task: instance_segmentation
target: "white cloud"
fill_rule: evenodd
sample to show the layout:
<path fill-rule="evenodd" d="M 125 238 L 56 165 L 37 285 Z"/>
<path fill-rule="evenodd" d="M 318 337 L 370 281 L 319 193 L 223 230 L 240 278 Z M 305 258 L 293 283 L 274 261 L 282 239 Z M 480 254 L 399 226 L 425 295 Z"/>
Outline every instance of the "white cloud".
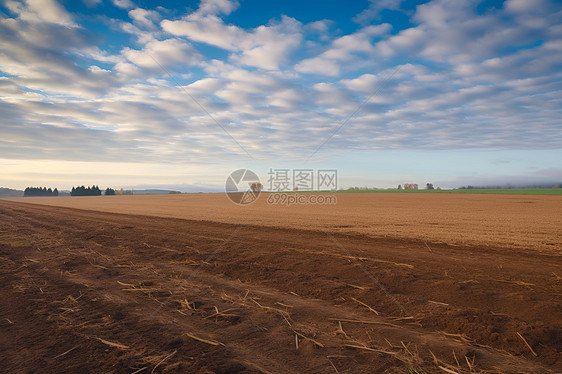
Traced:
<path fill-rule="evenodd" d="M 319 21 L 315 21 L 305 25 L 306 29 L 315 32 L 322 34 L 324 34 L 328 31 L 330 26 L 333 22 L 334 21 L 325 20 L 321 20 Z"/>
<path fill-rule="evenodd" d="M 198 14 L 199 13 L 203 15 L 207 15 L 211 14 L 214 15 L 221 14 L 228 15 L 233 11 L 238 8 L 239 4 L 238 1 L 224 0 L 202 0 L 198 10 Z"/>
<path fill-rule="evenodd" d="M 22 2 L 14 0 L 7 0 L 5 4 L 8 9 L 13 12 L 16 13 L 21 20 L 32 23 L 41 23 L 43 22 L 56 24 L 69 27 L 75 27 L 76 25 L 71 16 L 56 0 L 26 0 Z"/>
<path fill-rule="evenodd" d="M 217 12 L 226 8 L 217 8 L 216 2 L 204 2 L 197 11 L 177 21 L 164 20 L 160 23 L 164 30 L 174 35 L 186 37 L 192 41 L 204 43 L 232 52 L 231 58 L 236 61 L 247 66 L 253 66 L 265 69 L 276 70 L 287 60 L 291 52 L 299 46 L 302 38 L 302 24 L 291 17 L 282 16 L 281 21 L 265 26 L 260 26 L 251 31 L 247 31 L 235 25 L 228 25 L 210 10 Z"/>
<path fill-rule="evenodd" d="M 197 14 L 187 16 L 184 20 L 176 21 L 165 20 L 160 23 L 164 30 L 174 35 L 185 36 L 194 41 L 209 44 L 224 49 L 232 51 L 237 50 L 237 43 L 248 36 L 243 29 L 233 25 L 225 25 L 219 17 L 212 15 L 201 17 Z"/>
<path fill-rule="evenodd" d="M 13 76 L 13 81 L 27 90 L 35 90 L 45 93 L 56 93 L 82 97 L 100 94 L 111 87 L 114 83 L 112 77 L 108 76 L 102 79 L 86 68 L 78 66 L 74 60 L 79 55 L 88 54 L 88 42 L 80 28 L 72 28 L 52 23 L 44 23 L 32 24 L 19 19 L 0 19 L 0 48 L 3 52 L 0 56 L 0 70 Z M 81 51 L 77 55 L 76 51 Z"/>
<path fill-rule="evenodd" d="M 286 16 L 251 29 L 225 23 L 221 17 L 236 10 L 236 2 L 204 1 L 198 10 L 180 19 L 160 21 L 167 35 L 153 23 L 168 12 L 134 8 L 129 13 L 132 22 L 112 21 L 118 31 L 138 37 L 116 55 L 80 26 L 68 27 L 68 21 L 83 19 L 70 14 L 53 22 L 49 12 L 38 14 L 30 3 L 17 3 L 11 11 L 15 18 L 0 18 L 0 70 L 7 76 L 0 78 L 0 110 L 4 119 L 0 131 L 0 157 L 27 157 L 59 159 L 85 159 L 94 154 L 102 160 L 156 160 L 164 162 L 235 160 L 244 158 L 237 146 L 188 94 L 186 90 L 256 158 L 287 160 L 309 154 L 349 117 L 348 123 L 326 146 L 325 151 L 360 149 L 552 148 L 561 145 L 562 35 L 557 8 L 550 8 L 548 15 L 515 0 L 492 12 L 478 14 L 470 2 L 447 2 L 436 0 L 419 7 L 410 21 L 416 25 L 393 35 L 389 24 L 362 27 L 348 35 L 332 36 L 336 31 L 326 20 L 305 24 Z M 226 50 L 229 57 L 202 54 L 208 49 L 195 50 L 194 43 L 204 43 Z M 175 74 L 182 87 L 174 87 L 158 62 Z M 304 48 L 303 38 L 309 37 L 312 47 Z M 295 64 L 295 56 L 306 58 Z"/>
<path fill-rule="evenodd" d="M 152 41 L 146 44 L 142 50 L 137 50 L 126 47 L 121 54 L 129 60 L 129 61 L 142 68 L 157 69 L 167 68 L 171 66 L 182 66 L 193 65 L 201 61 L 201 55 L 187 42 L 177 39 L 168 39 L 161 41 Z"/>
<path fill-rule="evenodd" d="M 315 74 L 330 76 L 335 77 L 340 74 L 340 67 L 338 62 L 328 59 L 320 57 L 305 59 L 295 66 L 295 70 L 302 73 Z"/>
<path fill-rule="evenodd" d="M 247 66 L 256 66 L 264 69 L 275 70 L 279 68 L 279 66 L 287 61 L 290 53 L 296 49 L 301 43 L 301 24 L 293 18 L 283 16 L 280 23 L 269 26 L 261 26 L 255 29 L 253 33 L 247 36 L 246 40 L 240 42 L 239 48 L 242 50 L 231 58 L 236 61 Z"/>
<path fill-rule="evenodd" d="M 124 9 L 130 9 L 135 7 L 134 3 L 130 0 L 111 0 L 115 6 Z"/>
<path fill-rule="evenodd" d="M 352 61 L 351 66 L 359 64 L 365 61 L 365 57 L 357 56 L 363 54 L 370 58 L 374 57 L 375 49 L 372 43 L 373 39 L 384 35 L 392 28 L 388 23 L 374 26 L 367 26 L 352 34 L 346 35 L 334 40 L 326 51 L 315 57 L 306 59 L 295 65 L 295 70 L 302 73 L 326 75 L 329 76 L 336 76 L 340 74 L 340 70 L 344 62 Z M 350 67 L 350 64 L 345 65 Z"/>
<path fill-rule="evenodd" d="M 295 109 L 302 104 L 306 102 L 304 95 L 299 91 L 293 88 L 289 88 L 275 92 L 268 96 L 269 104 L 274 106 L 281 107 L 287 109 Z"/>
<path fill-rule="evenodd" d="M 374 19 L 380 18 L 380 12 L 385 9 L 392 10 L 399 10 L 401 4 L 405 0 L 369 0 L 370 2 L 369 7 L 356 16 L 353 20 L 358 23 L 365 24 Z"/>
<path fill-rule="evenodd" d="M 419 25 L 401 31 L 396 35 L 381 41 L 377 45 L 378 52 L 388 57 L 404 55 L 421 57 L 432 61 L 445 62 L 457 65 L 494 57 L 505 52 L 506 48 L 524 47 L 545 37 L 551 27 L 560 24 L 560 14 L 552 11 L 552 4 L 545 1 L 540 1 L 544 6 L 536 2 L 532 12 L 526 12 L 527 6 L 523 7 L 519 1 L 506 2 L 503 9 L 478 15 L 475 3 L 469 0 L 448 1 L 444 0 L 435 0 L 417 7 L 413 20 Z M 524 4 L 534 3 L 529 1 Z"/>
<path fill-rule="evenodd" d="M 162 37 L 162 33 L 155 29 L 148 27 L 144 27 L 135 22 L 136 24 L 131 23 L 127 22 L 119 22 L 116 26 L 119 31 L 127 33 L 132 35 L 136 37 L 137 43 L 143 45 L 148 43 L 152 41 L 155 41 Z"/>
<path fill-rule="evenodd" d="M 544 13 L 548 13 L 551 8 L 552 3 L 547 0 L 509 0 L 505 2 L 504 8 L 511 12 L 523 14 L 535 13 L 537 12 Z"/>
<path fill-rule="evenodd" d="M 133 19 L 134 23 L 142 27 L 152 29 L 156 29 L 154 22 L 161 20 L 161 15 L 157 12 L 152 10 L 148 10 L 140 8 L 136 8 L 129 11 L 128 16 Z"/>

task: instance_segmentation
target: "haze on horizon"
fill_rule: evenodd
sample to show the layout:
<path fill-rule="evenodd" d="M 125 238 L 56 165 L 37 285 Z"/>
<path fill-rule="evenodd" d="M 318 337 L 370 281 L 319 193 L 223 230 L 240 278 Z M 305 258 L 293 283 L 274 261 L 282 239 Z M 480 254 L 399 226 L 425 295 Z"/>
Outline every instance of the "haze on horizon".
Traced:
<path fill-rule="evenodd" d="M 19 188 L 40 185 L 68 189 L 79 184 L 118 188 L 156 187 L 194 191 L 220 190 L 230 171 L 249 167 L 265 179 L 269 168 L 338 169 L 340 187 L 359 186 L 395 187 L 399 183 L 431 183 L 444 187 L 497 184 L 554 183 L 562 181 L 562 3 L 544 0 L 475 1 L 461 0 L 402 1 L 396 0 L 342 2 L 330 0 L 320 2 L 239 0 L 164 1 L 110 0 L 57 1 L 53 0 L 4 0 L 0 4 L 0 187 Z"/>

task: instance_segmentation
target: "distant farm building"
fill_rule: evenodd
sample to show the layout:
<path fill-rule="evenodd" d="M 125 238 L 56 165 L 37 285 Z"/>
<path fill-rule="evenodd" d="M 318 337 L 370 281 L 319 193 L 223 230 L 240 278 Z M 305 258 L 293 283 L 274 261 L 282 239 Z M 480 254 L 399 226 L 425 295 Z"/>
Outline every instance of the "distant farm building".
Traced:
<path fill-rule="evenodd" d="M 418 184 L 404 184 L 404 189 L 407 190 L 417 190 L 418 188 Z"/>

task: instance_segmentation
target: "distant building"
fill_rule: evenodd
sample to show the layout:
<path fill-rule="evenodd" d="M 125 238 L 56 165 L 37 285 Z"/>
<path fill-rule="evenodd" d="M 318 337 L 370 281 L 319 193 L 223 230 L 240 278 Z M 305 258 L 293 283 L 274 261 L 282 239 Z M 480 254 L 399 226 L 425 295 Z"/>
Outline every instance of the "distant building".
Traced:
<path fill-rule="evenodd" d="M 406 183 L 408 184 L 404 184 L 404 189 L 407 190 L 418 190 L 418 184 L 412 184 Z"/>

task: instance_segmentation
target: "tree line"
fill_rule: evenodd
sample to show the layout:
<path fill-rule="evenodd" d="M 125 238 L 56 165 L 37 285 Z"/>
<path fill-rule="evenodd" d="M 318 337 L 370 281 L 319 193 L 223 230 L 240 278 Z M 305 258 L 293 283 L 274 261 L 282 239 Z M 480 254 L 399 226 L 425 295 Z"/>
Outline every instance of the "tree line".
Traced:
<path fill-rule="evenodd" d="M 100 196 L 102 195 L 102 191 L 96 184 L 91 187 L 80 186 L 76 187 L 72 187 L 71 193 L 71 196 Z M 104 195 L 116 195 L 116 191 L 112 188 L 108 188 L 104 191 Z"/>
<path fill-rule="evenodd" d="M 33 196 L 57 196 L 60 194 L 59 193 L 56 187 L 53 191 L 53 189 L 44 187 L 27 187 L 24 191 L 24 197 Z"/>
<path fill-rule="evenodd" d="M 72 187 L 71 194 L 71 196 L 99 196 L 101 195 L 101 191 L 98 186 L 95 185 L 91 187 L 80 186 L 76 187 Z"/>

